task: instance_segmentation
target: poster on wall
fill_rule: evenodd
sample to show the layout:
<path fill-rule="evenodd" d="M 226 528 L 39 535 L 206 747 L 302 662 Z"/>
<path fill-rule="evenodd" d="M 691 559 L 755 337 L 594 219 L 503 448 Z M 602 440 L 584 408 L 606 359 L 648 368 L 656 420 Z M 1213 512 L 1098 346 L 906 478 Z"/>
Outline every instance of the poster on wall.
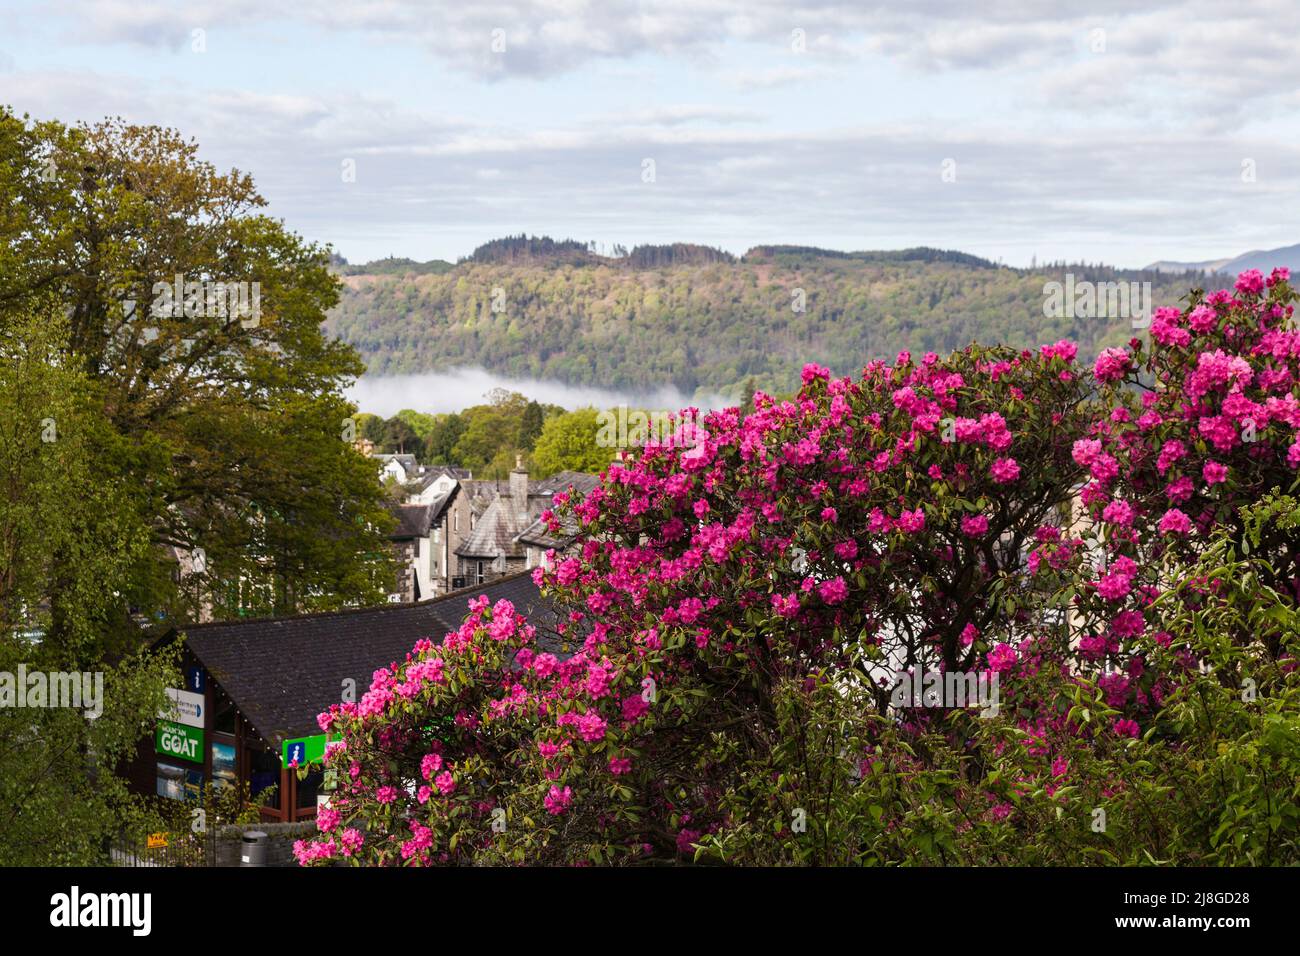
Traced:
<path fill-rule="evenodd" d="M 185 798 L 186 769 L 162 763 L 158 763 L 156 770 L 156 791 L 158 796 L 176 800 L 181 800 Z"/>
<path fill-rule="evenodd" d="M 236 754 L 234 745 L 213 741 L 211 745 L 211 763 L 213 784 L 214 788 L 236 785 L 237 781 L 235 758 Z"/>
<path fill-rule="evenodd" d="M 204 776 L 201 770 L 162 763 L 157 763 L 156 768 L 156 794 L 167 799 L 194 801 L 201 801 L 204 782 Z"/>

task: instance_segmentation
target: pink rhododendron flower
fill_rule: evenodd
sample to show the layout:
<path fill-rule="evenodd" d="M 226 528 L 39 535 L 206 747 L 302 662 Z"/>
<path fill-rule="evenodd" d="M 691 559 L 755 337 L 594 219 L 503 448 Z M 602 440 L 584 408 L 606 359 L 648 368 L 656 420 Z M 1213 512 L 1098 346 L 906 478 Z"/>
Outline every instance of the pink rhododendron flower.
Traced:
<path fill-rule="evenodd" d="M 1104 383 L 1118 380 L 1124 377 L 1131 364 L 1131 358 L 1125 350 L 1117 348 L 1107 348 L 1100 353 L 1094 366 L 1094 374 L 1097 380 Z"/>
<path fill-rule="evenodd" d="M 560 788 L 553 784 L 544 800 L 545 809 L 552 815 L 562 815 L 572 803 L 573 797 L 571 787 L 567 786 Z"/>
<path fill-rule="evenodd" d="M 1020 476 L 1020 467 L 1016 459 L 1007 457 L 995 460 L 990 469 L 990 475 L 996 482 L 1004 484 L 1016 481 Z"/>
<path fill-rule="evenodd" d="M 1132 580 L 1130 576 L 1118 572 L 1114 572 L 1103 577 L 1097 584 L 1097 590 L 1100 596 L 1109 601 L 1118 601 L 1127 595 L 1131 589 Z"/>
<path fill-rule="evenodd" d="M 1104 508 L 1102 514 L 1102 521 L 1123 527 L 1129 527 L 1133 522 L 1136 513 L 1130 504 L 1120 499 L 1115 499 Z"/>
<path fill-rule="evenodd" d="M 583 740 L 590 742 L 602 740 L 605 736 L 607 728 L 605 720 L 597 713 L 592 710 L 578 717 L 577 725 L 579 733 Z"/>
<path fill-rule="evenodd" d="M 1179 509 L 1171 508 L 1165 512 L 1159 523 L 1159 530 L 1162 534 L 1175 533 L 1187 534 L 1191 529 L 1191 522 L 1188 516 Z"/>
<path fill-rule="evenodd" d="M 438 753 L 429 753 L 422 758 L 421 765 L 421 772 L 424 779 L 431 779 L 433 775 L 442 768 L 443 758 Z"/>
<path fill-rule="evenodd" d="M 828 604 L 834 605 L 842 603 L 846 598 L 848 593 L 847 585 L 842 577 L 838 576 L 823 582 L 818 588 L 818 592 L 824 601 Z"/>
<path fill-rule="evenodd" d="M 1125 718 L 1120 718 L 1115 721 L 1113 726 L 1115 731 L 1118 735 L 1137 739 L 1140 735 L 1140 727 L 1135 721 Z"/>
<path fill-rule="evenodd" d="M 993 671 L 1000 672 L 1010 671 L 1017 661 L 1017 652 L 1006 643 L 999 643 L 989 652 L 988 659 L 989 666 Z"/>
<path fill-rule="evenodd" d="M 899 515 L 898 524 L 899 529 L 905 533 L 918 533 L 924 529 L 925 523 L 925 516 L 922 508 L 918 508 L 910 512 L 905 510 Z"/>

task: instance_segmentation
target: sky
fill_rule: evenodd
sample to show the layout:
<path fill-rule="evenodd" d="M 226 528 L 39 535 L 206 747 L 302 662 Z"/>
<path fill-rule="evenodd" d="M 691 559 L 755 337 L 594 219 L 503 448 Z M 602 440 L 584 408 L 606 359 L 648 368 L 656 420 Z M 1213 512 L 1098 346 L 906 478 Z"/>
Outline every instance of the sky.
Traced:
<path fill-rule="evenodd" d="M 1094 1 L 1084 6 L 1029 0 L 804 1 L 456 0 L 307 3 L 282 0 L 0 0 L 0 103 L 36 118 L 93 122 L 108 116 L 174 127 L 198 141 L 205 160 L 252 173 L 270 208 L 294 230 L 358 263 L 387 255 L 457 260 L 488 239 L 522 232 L 612 245 L 685 241 L 741 252 L 756 244 L 783 243 L 853 250 L 932 246 L 965 251 L 1013 265 L 1060 259 L 1136 267 L 1157 259 L 1203 260 L 1300 242 L 1300 63 L 1294 2 Z"/>

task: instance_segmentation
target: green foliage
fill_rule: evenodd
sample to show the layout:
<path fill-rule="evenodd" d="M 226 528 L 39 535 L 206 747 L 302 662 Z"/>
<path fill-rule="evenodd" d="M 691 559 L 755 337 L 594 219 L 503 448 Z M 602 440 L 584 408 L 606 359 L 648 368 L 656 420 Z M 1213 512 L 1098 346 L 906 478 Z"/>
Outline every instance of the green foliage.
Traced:
<path fill-rule="evenodd" d="M 158 711 L 166 703 L 162 687 L 178 685 L 175 655 L 163 654 L 130 659 L 114 667 L 88 667 L 85 674 L 100 673 L 103 689 L 102 714 L 90 720 L 84 708 L 0 706 L 0 866 L 90 866 L 104 863 L 106 845 L 129 821 L 150 819 L 149 802 L 128 792 L 125 781 L 114 773 L 120 763 L 133 757 L 139 740 L 153 731 Z M 0 672 L 16 675 L 21 664 L 27 672 L 63 670 L 66 666 L 52 648 L 7 637 L 0 639 Z"/>
<path fill-rule="evenodd" d="M 544 420 L 544 413 L 541 405 L 535 401 L 530 401 L 524 410 L 521 421 L 518 442 L 521 448 L 532 451 L 543 430 Z"/>
<path fill-rule="evenodd" d="M 590 407 L 556 415 L 548 419 L 542 429 L 533 453 L 533 462 L 541 478 L 563 470 L 595 473 L 601 471 L 613 458 L 617 449 L 611 445 L 602 447 L 598 442 L 600 432 L 599 411 Z"/>
<path fill-rule="evenodd" d="M 134 592 L 100 604 L 100 613 L 124 618 L 128 602 L 149 617 L 196 613 L 201 592 L 215 593 L 215 610 L 246 610 L 249 589 L 259 595 L 258 608 L 289 609 L 382 601 L 390 574 L 384 532 L 389 523 L 372 470 L 346 439 L 352 409 L 341 389 L 364 368 L 351 349 L 322 335 L 321 321 L 339 297 L 328 250 L 305 242 L 261 211 L 266 203 L 243 172 L 221 173 L 198 158 L 196 144 L 169 130 L 110 121 L 86 127 L 27 122 L 3 110 L 0 120 L 0 315 L 0 340 L 17 349 L 30 334 L 24 318 L 54 307 L 67 317 L 66 332 L 49 364 L 84 373 L 102 417 L 100 447 L 78 492 L 89 497 L 126 480 L 156 551 L 136 561 Z M 53 635 L 75 626 L 59 609 L 78 600 L 72 580 L 85 556 L 64 551 L 47 577 Z M 168 586 L 159 557 L 170 547 L 207 554 L 207 569 L 188 591 Z M 234 314 L 211 299 L 215 282 L 258 289 L 256 316 Z M 165 298 L 179 282 L 209 284 L 174 312 Z M 123 530 L 102 529 L 97 548 L 110 552 L 126 545 Z"/>
<path fill-rule="evenodd" d="M 923 249 L 891 253 L 840 253 L 788 247 L 759 248 L 735 262 L 723 254 L 696 257 L 659 254 L 617 259 L 582 252 L 580 247 L 566 254 L 531 253 L 476 255 L 442 275 L 415 277 L 381 275 L 348 286 L 325 327 L 360 351 L 372 376 L 411 373 L 474 365 L 504 376 L 553 379 L 576 384 L 652 391 L 670 383 L 687 394 L 720 393 L 737 398 L 748 377 L 769 393 L 795 388 L 803 364 L 815 361 L 843 374 L 901 350 L 947 352 L 976 340 L 1026 347 L 1067 337 L 1077 342 L 1085 355 L 1126 342 L 1133 332 L 1129 318 L 1045 318 L 1044 283 L 1072 272 L 1079 281 L 1151 281 L 1153 299 L 1174 302 L 1185 292 L 1182 279 L 1168 274 L 1124 272 L 1098 266 L 1060 264 L 1032 270 L 1001 268 L 974 256 Z M 505 311 L 492 311 L 493 289 L 504 292 Z M 797 290 L 804 290 L 806 311 L 795 312 Z"/>
<path fill-rule="evenodd" d="M 467 428 L 467 422 L 462 414 L 452 413 L 435 416 L 424 446 L 425 461 L 430 464 L 457 465 L 455 447 Z"/>
<path fill-rule="evenodd" d="M 129 466 L 150 463 L 149 443 L 132 450 L 117 436 L 103 415 L 98 384 L 63 356 L 68 327 L 51 309 L 12 315 L 0 348 L 0 469 L 7 478 L 0 488 L 0 637 L 32 632 L 43 636 L 49 658 L 77 668 L 121 651 L 136 626 L 127 618 L 128 600 L 147 590 L 152 570 L 148 513 L 153 501 L 149 491 L 130 481 Z"/>

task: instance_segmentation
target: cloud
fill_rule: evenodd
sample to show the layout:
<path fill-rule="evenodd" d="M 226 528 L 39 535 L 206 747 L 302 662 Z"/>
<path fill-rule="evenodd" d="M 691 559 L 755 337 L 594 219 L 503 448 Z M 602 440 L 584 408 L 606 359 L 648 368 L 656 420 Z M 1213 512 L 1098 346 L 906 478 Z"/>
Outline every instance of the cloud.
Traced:
<path fill-rule="evenodd" d="M 454 258 L 494 235 L 525 231 L 625 243 L 699 240 L 739 251 L 758 242 L 797 242 L 855 248 L 930 244 L 1028 260 L 1030 252 L 1125 261 L 1198 257 L 1188 237 L 1219 249 L 1290 244 L 1300 162 L 1292 131 L 1300 81 L 1282 2 L 1098 1 L 1063 18 L 1056 3 L 1038 0 L 876 2 L 671 0 L 422 2 L 396 0 L 315 6 L 276 0 L 190 3 L 59 0 L 30 10 L 4 43 L 20 68 L 0 75 L 0 99 L 38 116 L 93 120 L 108 115 L 175 126 L 200 141 L 206 159 L 252 171 L 275 213 L 312 238 L 336 241 L 351 259 L 393 254 Z M 403 51 L 422 67 L 436 60 L 439 97 L 407 96 L 405 72 L 334 83 L 335 61 L 316 63 L 301 78 L 237 68 L 193 70 L 188 37 L 197 23 L 255 64 L 268 42 Z M 51 34 L 89 45 L 66 51 L 31 40 L 38 21 Z M 1258 182 L 1239 179 L 1244 158 L 1258 162 Z M 940 162 L 956 160 L 957 182 L 941 181 Z M 343 161 L 355 162 L 356 182 L 343 182 Z M 641 179 L 646 158 L 655 160 L 655 182 Z M 795 29 L 804 31 L 805 53 L 791 50 Z M 492 51 L 494 29 L 506 46 Z"/>
<path fill-rule="evenodd" d="M 726 78 L 727 82 L 738 89 L 747 90 L 761 90 L 792 85 L 827 78 L 835 75 L 832 71 L 820 67 L 774 66 L 758 70 L 740 70 L 730 73 Z"/>

